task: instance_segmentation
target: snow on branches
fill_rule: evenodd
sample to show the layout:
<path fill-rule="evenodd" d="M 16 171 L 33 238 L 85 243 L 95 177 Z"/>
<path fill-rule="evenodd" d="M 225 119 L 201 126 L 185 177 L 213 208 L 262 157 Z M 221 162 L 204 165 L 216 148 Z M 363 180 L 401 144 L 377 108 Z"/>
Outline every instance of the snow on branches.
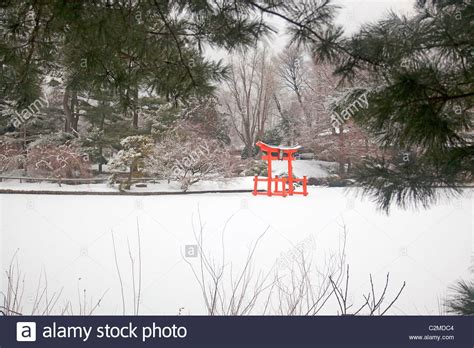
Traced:
<path fill-rule="evenodd" d="M 82 178 L 91 176 L 91 167 L 88 155 L 81 152 L 79 148 L 71 144 L 55 145 L 37 145 L 28 149 L 26 160 L 26 164 L 27 172 L 31 175 L 45 177 L 68 178 Z"/>
<path fill-rule="evenodd" d="M 149 137 L 140 135 L 126 137 L 120 141 L 122 148 L 109 162 L 109 169 L 114 170 L 128 170 L 129 174 L 125 188 L 130 188 L 131 182 L 134 177 L 137 177 L 142 175 L 145 168 L 146 160 L 152 155 L 154 147 L 153 139 Z M 117 181 L 116 175 L 112 175 L 109 182 L 114 183 Z"/>
<path fill-rule="evenodd" d="M 169 181 L 179 181 L 182 191 L 187 191 L 190 186 L 202 180 L 219 178 L 229 173 L 232 166 L 230 157 L 227 151 L 221 147 L 220 143 L 214 140 L 192 139 L 185 140 L 178 143 L 176 137 L 168 137 L 156 145 L 155 151 L 155 155 L 150 163 L 150 170 L 160 174 Z"/>

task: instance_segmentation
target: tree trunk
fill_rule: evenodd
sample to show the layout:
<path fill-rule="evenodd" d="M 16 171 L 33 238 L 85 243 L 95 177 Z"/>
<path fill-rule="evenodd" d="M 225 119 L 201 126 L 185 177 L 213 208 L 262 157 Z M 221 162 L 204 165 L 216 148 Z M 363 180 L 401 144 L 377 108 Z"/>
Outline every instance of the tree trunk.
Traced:
<path fill-rule="evenodd" d="M 254 155 L 253 150 L 253 145 L 254 147 L 253 143 L 249 143 L 251 144 L 247 144 L 247 157 L 249 158 L 253 158 Z"/>
<path fill-rule="evenodd" d="M 65 120 L 65 124 L 64 131 L 68 133 L 72 133 L 77 137 L 77 133 L 78 115 L 77 117 L 77 121 L 74 115 L 75 110 L 75 106 L 77 102 L 77 92 L 75 91 L 71 92 L 70 88 L 66 87 L 64 92 L 63 101 L 63 109 L 66 117 Z"/>
<path fill-rule="evenodd" d="M 311 129 L 312 125 L 312 121 L 311 116 L 309 112 L 307 112 L 305 105 L 304 105 L 302 97 L 299 91 L 299 89 L 295 89 L 295 93 L 297 97 L 298 102 L 303 112 L 303 114 L 305 118 L 306 126 Z"/>
<path fill-rule="evenodd" d="M 77 136 L 78 134 L 78 128 L 79 114 L 77 111 L 77 105 L 78 101 L 77 96 L 77 91 L 73 90 L 71 98 L 71 110 L 72 120 L 71 129 L 73 133 Z"/>
<path fill-rule="evenodd" d="M 132 113 L 133 117 L 133 123 L 132 125 L 134 129 L 138 129 L 139 114 L 138 109 L 138 90 L 137 88 L 135 92 L 134 90 L 134 102 L 132 103 L 133 107 Z"/>
<path fill-rule="evenodd" d="M 340 129 L 340 133 L 338 134 L 339 150 L 339 171 L 342 176 L 345 172 L 345 153 L 344 134 L 344 130 L 342 124 L 339 129 Z"/>
<path fill-rule="evenodd" d="M 133 120 L 132 125 L 134 129 L 138 129 L 138 111 L 134 109 L 132 112 L 133 118 Z"/>
<path fill-rule="evenodd" d="M 100 146 L 99 151 L 100 158 L 98 166 L 98 173 L 101 174 L 102 172 L 103 164 L 101 158 L 102 160 L 102 146 Z"/>
<path fill-rule="evenodd" d="M 126 186 L 127 189 L 130 189 L 132 182 L 133 177 L 134 169 L 136 166 L 135 162 L 134 164 L 133 162 L 130 166 L 130 168 L 128 178 L 128 182 Z"/>
<path fill-rule="evenodd" d="M 102 139 L 100 139 L 99 142 L 99 163 L 98 170 L 99 168 L 99 173 L 102 173 L 102 169 L 103 165 L 102 161 L 103 157 L 103 148 Z M 104 137 L 105 135 L 104 127 L 105 123 L 105 118 L 106 116 L 104 112 L 103 111 L 100 126 L 100 128 L 99 128 L 101 132 L 104 131 Z M 105 101 L 100 104 L 105 105 Z"/>

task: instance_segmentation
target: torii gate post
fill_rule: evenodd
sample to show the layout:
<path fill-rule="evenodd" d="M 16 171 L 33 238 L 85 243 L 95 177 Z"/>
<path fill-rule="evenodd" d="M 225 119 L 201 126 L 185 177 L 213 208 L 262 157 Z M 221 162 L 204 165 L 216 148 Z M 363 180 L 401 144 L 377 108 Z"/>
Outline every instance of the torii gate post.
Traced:
<path fill-rule="evenodd" d="M 293 171 L 292 164 L 293 156 L 301 146 L 290 147 L 282 146 L 275 146 L 266 144 L 260 141 L 255 144 L 262 150 L 262 159 L 267 161 L 267 167 L 268 169 L 267 178 L 260 178 L 257 176 L 254 177 L 254 186 L 253 195 L 265 195 L 269 196 L 276 195 L 285 197 L 288 195 L 292 196 L 293 195 L 300 194 L 306 196 L 308 195 L 307 188 L 307 178 L 305 175 L 302 179 L 293 177 Z M 272 160 L 286 160 L 288 164 L 288 178 L 273 177 L 272 172 Z M 267 182 L 267 191 L 258 191 L 258 182 Z M 293 183 L 302 182 L 303 192 L 295 191 Z M 281 183 L 281 190 L 278 188 L 280 187 L 279 183 Z M 272 188 L 272 183 L 274 183 L 273 191 Z"/>

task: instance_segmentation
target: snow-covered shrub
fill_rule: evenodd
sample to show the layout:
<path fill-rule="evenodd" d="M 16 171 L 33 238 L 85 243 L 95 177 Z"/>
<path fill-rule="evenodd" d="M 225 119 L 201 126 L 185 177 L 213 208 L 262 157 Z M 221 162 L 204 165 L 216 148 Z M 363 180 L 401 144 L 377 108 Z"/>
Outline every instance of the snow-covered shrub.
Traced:
<path fill-rule="evenodd" d="M 171 136 L 164 139 L 156 145 L 153 156 L 149 162 L 148 167 L 150 171 L 159 175 L 169 181 L 178 181 L 181 185 L 182 191 L 187 191 L 190 186 L 202 180 L 211 179 L 218 179 L 228 176 L 232 170 L 233 162 L 226 148 L 223 148 L 221 143 L 215 140 L 195 138 L 197 139 L 188 138 L 183 140 L 175 136 Z"/>
<path fill-rule="evenodd" d="M 21 144 L 17 141 L 13 139 L 6 137 L 0 137 L 0 173 L 14 173 L 17 171 L 23 170 L 25 165 L 26 157 L 22 148 Z"/>
<path fill-rule="evenodd" d="M 122 149 L 109 161 L 109 169 L 116 170 L 128 170 L 129 174 L 127 182 L 124 187 L 125 188 L 129 189 L 133 178 L 142 176 L 146 165 L 146 162 L 152 154 L 154 149 L 154 141 L 150 137 L 138 135 L 136 136 L 131 136 L 124 138 L 121 142 Z M 112 183 L 116 182 L 116 176 L 112 176 L 110 182 Z"/>
<path fill-rule="evenodd" d="M 77 147 L 71 144 L 55 145 L 36 145 L 29 148 L 27 153 L 26 160 L 27 172 L 32 176 L 48 177 L 67 178 L 78 178 L 91 177 L 91 166 L 89 156 L 85 154 Z"/>

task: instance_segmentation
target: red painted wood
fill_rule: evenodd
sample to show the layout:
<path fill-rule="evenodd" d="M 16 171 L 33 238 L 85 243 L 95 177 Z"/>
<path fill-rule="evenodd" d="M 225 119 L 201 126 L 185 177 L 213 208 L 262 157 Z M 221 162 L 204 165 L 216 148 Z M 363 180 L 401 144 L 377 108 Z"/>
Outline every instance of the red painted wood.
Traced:
<path fill-rule="evenodd" d="M 254 186 L 253 195 L 265 195 L 270 196 L 274 195 L 286 197 L 288 195 L 300 194 L 306 196 L 308 195 L 307 188 L 307 179 L 305 175 L 302 179 L 298 178 L 293 178 L 293 173 L 292 162 L 294 159 L 293 155 L 297 152 L 300 147 L 299 146 L 291 147 L 269 145 L 259 141 L 256 144 L 262 152 L 262 160 L 267 160 L 267 178 L 260 178 L 257 176 L 254 177 Z M 273 177 L 272 172 L 272 160 L 286 160 L 288 165 L 288 178 L 283 178 Z M 258 182 L 267 182 L 267 190 L 262 192 L 258 192 Z M 294 184 L 300 182 L 302 185 L 302 191 L 294 191 Z M 279 183 L 281 183 L 281 191 Z M 272 183 L 274 184 L 272 190 Z"/>

